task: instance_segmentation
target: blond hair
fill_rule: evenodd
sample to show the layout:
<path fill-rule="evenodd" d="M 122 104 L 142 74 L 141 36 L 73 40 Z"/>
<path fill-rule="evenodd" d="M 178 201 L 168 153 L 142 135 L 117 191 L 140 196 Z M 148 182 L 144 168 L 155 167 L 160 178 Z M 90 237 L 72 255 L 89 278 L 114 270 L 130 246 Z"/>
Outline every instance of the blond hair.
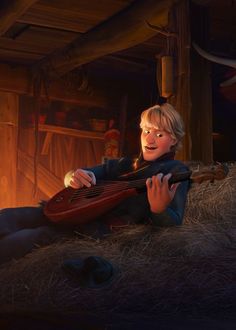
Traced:
<path fill-rule="evenodd" d="M 176 151 L 180 149 L 182 145 L 181 141 L 185 133 L 184 130 L 184 125 L 180 114 L 176 111 L 172 105 L 168 103 L 164 103 L 164 104 L 151 107 L 142 112 L 141 117 L 140 127 L 142 128 L 147 127 L 151 127 L 165 131 L 171 134 L 172 137 L 176 139 L 177 143 L 173 147 L 172 151 Z"/>

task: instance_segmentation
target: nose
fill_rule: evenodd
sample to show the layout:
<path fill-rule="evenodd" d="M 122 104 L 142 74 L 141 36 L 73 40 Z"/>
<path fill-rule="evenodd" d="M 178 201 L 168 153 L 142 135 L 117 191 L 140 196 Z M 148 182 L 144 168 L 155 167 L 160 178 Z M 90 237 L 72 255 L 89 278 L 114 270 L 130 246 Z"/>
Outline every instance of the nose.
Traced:
<path fill-rule="evenodd" d="M 150 131 L 148 135 L 147 134 L 146 139 L 147 143 L 151 143 L 150 144 L 155 142 L 155 135 L 153 131 Z"/>

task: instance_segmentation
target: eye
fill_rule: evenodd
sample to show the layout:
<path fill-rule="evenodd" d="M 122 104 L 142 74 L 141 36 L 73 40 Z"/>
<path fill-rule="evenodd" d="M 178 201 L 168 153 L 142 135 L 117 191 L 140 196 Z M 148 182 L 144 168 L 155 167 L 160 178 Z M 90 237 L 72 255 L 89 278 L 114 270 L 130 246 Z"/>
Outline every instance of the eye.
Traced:
<path fill-rule="evenodd" d="M 157 138 L 158 137 L 162 137 L 164 135 L 161 133 L 156 133 Z"/>
<path fill-rule="evenodd" d="M 143 133 L 145 134 L 149 134 L 151 132 L 147 129 L 143 129 Z"/>

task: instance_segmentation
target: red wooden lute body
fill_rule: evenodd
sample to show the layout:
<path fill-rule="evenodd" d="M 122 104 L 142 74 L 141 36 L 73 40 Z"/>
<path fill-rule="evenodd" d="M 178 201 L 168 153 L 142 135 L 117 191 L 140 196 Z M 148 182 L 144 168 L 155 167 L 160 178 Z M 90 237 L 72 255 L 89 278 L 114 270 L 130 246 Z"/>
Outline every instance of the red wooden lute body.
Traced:
<path fill-rule="evenodd" d="M 44 208 L 44 214 L 53 222 L 59 223 L 82 224 L 87 223 L 106 213 L 127 197 L 137 194 L 136 188 L 129 188 L 125 189 L 126 183 L 122 182 L 125 188 L 120 191 L 116 191 L 116 187 L 120 187 L 120 182 L 107 182 L 105 183 L 99 183 L 95 186 L 90 188 L 74 189 L 69 187 L 62 190 L 49 200 Z"/>

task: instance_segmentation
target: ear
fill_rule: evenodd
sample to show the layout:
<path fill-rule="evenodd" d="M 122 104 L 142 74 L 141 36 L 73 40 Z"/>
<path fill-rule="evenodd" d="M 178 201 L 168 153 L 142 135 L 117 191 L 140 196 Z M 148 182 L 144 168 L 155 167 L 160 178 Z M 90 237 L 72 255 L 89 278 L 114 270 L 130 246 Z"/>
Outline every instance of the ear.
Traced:
<path fill-rule="evenodd" d="M 175 146 L 177 143 L 178 142 L 176 138 L 172 138 L 171 147 Z"/>

